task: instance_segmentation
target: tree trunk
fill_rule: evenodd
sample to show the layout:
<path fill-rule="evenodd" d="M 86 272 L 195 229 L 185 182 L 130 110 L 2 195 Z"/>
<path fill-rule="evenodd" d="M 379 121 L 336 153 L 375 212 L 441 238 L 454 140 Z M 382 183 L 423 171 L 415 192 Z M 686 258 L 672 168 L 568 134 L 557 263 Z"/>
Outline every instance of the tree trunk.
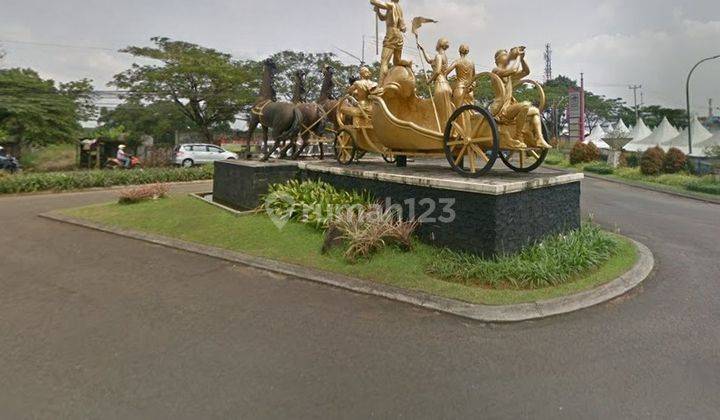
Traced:
<path fill-rule="evenodd" d="M 205 138 L 207 143 L 210 144 L 215 144 L 220 145 L 216 143 L 216 140 L 211 129 L 208 127 L 202 127 L 202 133 Z"/>

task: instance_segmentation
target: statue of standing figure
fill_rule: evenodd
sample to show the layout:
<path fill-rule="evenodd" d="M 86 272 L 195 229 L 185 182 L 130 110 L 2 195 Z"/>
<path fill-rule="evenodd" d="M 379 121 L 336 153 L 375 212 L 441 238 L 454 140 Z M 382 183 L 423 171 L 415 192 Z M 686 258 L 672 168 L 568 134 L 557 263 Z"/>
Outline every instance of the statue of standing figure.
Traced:
<path fill-rule="evenodd" d="M 454 71 L 456 76 L 455 83 L 455 87 L 453 90 L 452 99 L 453 103 L 456 108 L 466 105 L 474 104 L 474 86 L 476 75 L 476 70 L 474 62 L 469 59 L 468 56 L 470 49 L 467 44 L 462 44 L 459 49 L 460 58 L 451 64 L 447 71 L 448 75 Z"/>
<path fill-rule="evenodd" d="M 403 35 L 406 31 L 406 26 L 403 11 L 399 3 L 400 0 L 383 1 L 379 0 L 369 0 L 372 5 L 379 20 L 386 22 L 386 34 L 383 43 L 380 65 L 380 75 L 379 79 L 381 86 L 390 68 L 391 61 L 394 66 L 410 66 L 411 63 L 402 59 L 402 51 L 404 44 L 404 39 Z M 386 11 L 383 14 L 382 10 Z"/>
<path fill-rule="evenodd" d="M 509 125 L 515 125 L 515 138 L 505 140 L 505 144 L 501 144 L 501 148 L 518 149 L 523 149 L 527 146 L 548 149 L 553 148 L 545 141 L 542 131 L 542 124 L 539 109 L 528 102 L 518 102 L 513 95 L 514 87 L 530 74 L 530 70 L 525 58 L 526 47 L 515 47 L 509 51 L 505 50 L 496 51 L 495 58 L 496 67 L 493 71 L 501 80 L 504 86 L 504 94 L 496 94 L 495 100 L 491 106 L 491 111 L 500 124 Z"/>
<path fill-rule="evenodd" d="M 433 99 L 438 112 L 438 117 L 441 122 L 447 121 L 453 113 L 452 99 L 452 88 L 447 80 L 448 68 L 448 59 L 446 53 L 450 46 L 449 41 L 445 38 L 441 38 L 437 41 L 436 48 L 436 53 L 435 57 L 431 59 L 427 54 L 424 48 L 418 44 L 418 48 L 421 52 L 426 62 L 432 66 L 433 73 L 428 83 L 434 83 Z"/>

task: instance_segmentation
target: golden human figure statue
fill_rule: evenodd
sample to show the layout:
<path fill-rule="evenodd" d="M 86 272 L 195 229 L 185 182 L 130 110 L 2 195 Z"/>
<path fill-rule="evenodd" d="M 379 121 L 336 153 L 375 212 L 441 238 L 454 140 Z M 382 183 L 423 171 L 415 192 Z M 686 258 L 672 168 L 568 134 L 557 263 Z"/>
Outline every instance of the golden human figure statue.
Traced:
<path fill-rule="evenodd" d="M 372 80 L 372 73 L 368 67 L 360 67 L 360 79 L 355 81 L 347 90 L 348 95 L 351 95 L 357 102 L 357 106 L 347 105 L 341 107 L 341 112 L 346 115 L 352 118 L 354 126 L 367 126 L 371 125 L 370 116 L 372 112 L 372 104 L 370 100 L 370 95 L 377 95 L 382 94 L 382 89 L 378 88 L 378 84 Z"/>
<path fill-rule="evenodd" d="M 440 121 L 444 121 L 448 119 L 454 110 L 451 102 L 452 93 L 452 89 L 447 79 L 448 67 L 448 59 L 446 53 L 450 46 L 449 41 L 445 38 L 441 38 L 437 41 L 436 48 L 436 53 L 435 57 L 431 59 L 427 54 L 424 48 L 418 44 L 418 48 L 421 52 L 425 61 L 432 66 L 433 73 L 428 82 L 434 83 L 433 99 L 435 103 Z"/>
<path fill-rule="evenodd" d="M 474 104 L 474 97 L 473 92 L 476 75 L 476 70 L 474 62 L 467 57 L 470 51 L 468 44 L 462 44 L 459 49 L 460 58 L 451 64 L 447 71 L 448 75 L 454 71 L 456 76 L 455 85 L 452 96 L 452 100 L 455 107 L 458 108 L 464 105 Z"/>
<path fill-rule="evenodd" d="M 402 51 L 404 43 L 404 39 L 403 35 L 406 31 L 406 26 L 403 11 L 399 3 L 400 0 L 383 1 L 379 0 L 369 0 L 372 5 L 379 20 L 386 22 L 386 34 L 383 43 L 380 65 L 380 84 L 382 84 L 386 75 L 390 68 L 391 61 L 393 66 L 408 66 L 410 63 L 402 59 Z M 383 14 L 382 10 L 386 11 Z"/>
<path fill-rule="evenodd" d="M 506 139 L 501 147 L 512 149 L 523 149 L 527 146 L 542 148 L 552 148 L 544 139 L 542 132 L 542 124 L 539 110 L 528 102 L 518 102 L 513 95 L 514 86 L 531 73 L 525 57 L 526 47 L 515 47 L 508 52 L 507 50 L 496 51 L 495 58 L 496 67 L 493 71 L 502 81 L 505 87 L 503 95 L 497 97 L 491 106 L 491 111 L 499 123 L 515 126 L 515 137 L 511 139 Z M 520 139 L 525 140 L 524 144 Z"/>
<path fill-rule="evenodd" d="M 369 108 L 368 97 L 378 88 L 378 84 L 371 79 L 372 73 L 368 67 L 361 67 L 359 71 L 360 79 L 354 82 L 348 89 L 347 93 L 353 96 L 357 100 L 359 104 L 365 108 Z"/>

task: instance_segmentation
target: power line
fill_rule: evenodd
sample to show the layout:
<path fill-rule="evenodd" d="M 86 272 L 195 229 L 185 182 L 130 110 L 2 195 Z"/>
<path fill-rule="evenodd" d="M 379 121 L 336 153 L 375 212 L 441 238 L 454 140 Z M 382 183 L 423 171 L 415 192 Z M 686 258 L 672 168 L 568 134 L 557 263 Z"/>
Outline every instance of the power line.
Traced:
<path fill-rule="evenodd" d="M 26 45 L 51 47 L 60 48 L 85 49 L 99 50 L 117 52 L 119 53 L 119 49 L 115 48 L 95 46 L 79 45 L 52 43 L 37 42 L 33 41 L 26 41 L 12 40 L 0 39 L 0 43 Z"/>
<path fill-rule="evenodd" d="M 639 120 L 639 110 L 637 92 L 638 90 L 642 89 L 642 85 L 630 85 L 628 89 L 633 90 L 634 96 L 634 105 L 636 116 L 636 120 Z"/>

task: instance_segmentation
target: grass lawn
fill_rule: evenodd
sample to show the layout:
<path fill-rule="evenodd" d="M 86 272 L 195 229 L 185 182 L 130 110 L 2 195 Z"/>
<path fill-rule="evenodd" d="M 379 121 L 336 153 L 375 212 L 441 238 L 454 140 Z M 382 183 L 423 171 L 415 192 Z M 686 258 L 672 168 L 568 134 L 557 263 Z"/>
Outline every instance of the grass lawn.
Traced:
<path fill-rule="evenodd" d="M 428 275 L 428 266 L 443 254 L 438 249 L 419 243 L 413 252 L 405 253 L 393 248 L 388 248 L 373 256 L 371 260 L 351 265 L 344 260 L 340 249 L 324 256 L 320 252 L 323 241 L 323 233 L 306 225 L 291 222 L 282 230 L 278 230 L 266 215 L 236 216 L 193 198 L 185 196 L 177 196 L 162 200 L 131 205 L 106 204 L 62 211 L 64 214 L 108 225 L 157 234 L 277 260 L 370 280 L 398 287 L 420 291 L 473 303 L 497 305 L 536 301 L 575 293 L 595 287 L 614 279 L 631 268 L 639 258 L 635 248 L 628 240 L 620 238 L 618 250 L 602 267 L 590 271 L 558 287 L 531 290 L 493 289 L 445 281 Z"/>

